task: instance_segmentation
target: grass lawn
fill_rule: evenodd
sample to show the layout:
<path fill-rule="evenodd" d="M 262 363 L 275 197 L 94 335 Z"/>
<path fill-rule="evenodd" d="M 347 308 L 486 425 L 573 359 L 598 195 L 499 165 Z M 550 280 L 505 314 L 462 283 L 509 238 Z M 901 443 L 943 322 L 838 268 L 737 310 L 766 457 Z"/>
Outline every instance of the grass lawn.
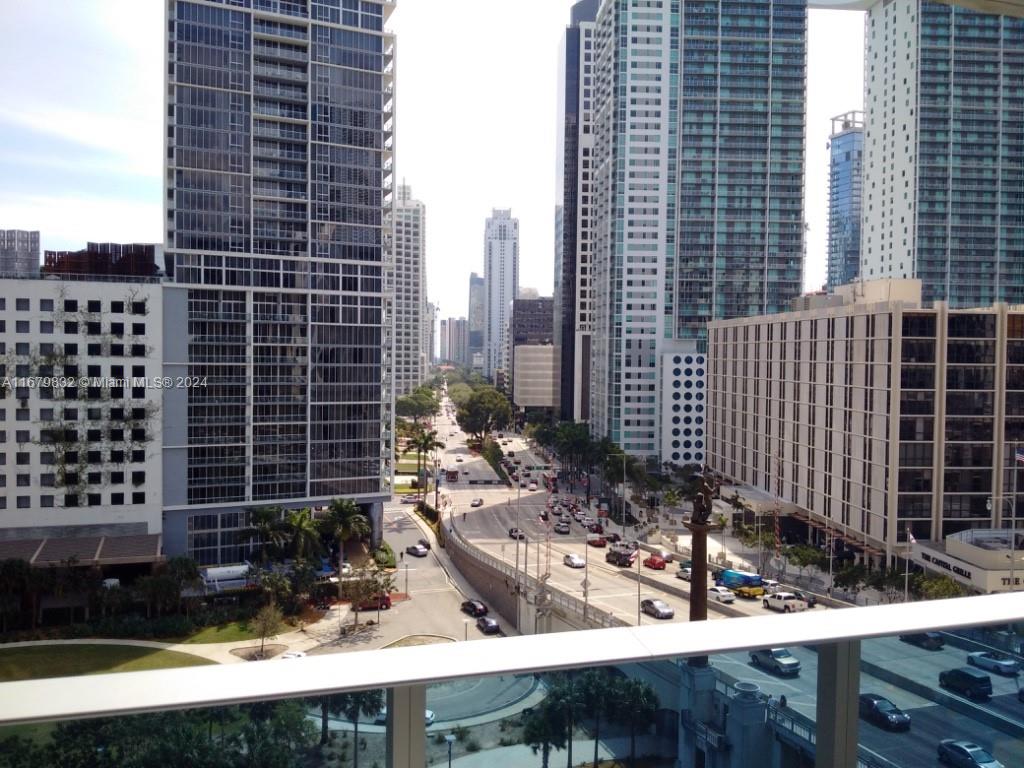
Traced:
<path fill-rule="evenodd" d="M 254 639 L 258 637 L 246 621 L 236 621 L 214 626 L 206 627 L 186 638 L 176 639 L 176 641 L 186 644 L 221 643 L 226 642 L 234 642 Z"/>
<path fill-rule="evenodd" d="M 190 654 L 126 645 L 39 645 L 0 650 L 0 682 L 44 678 L 159 669 L 214 664 L 215 662 Z"/>

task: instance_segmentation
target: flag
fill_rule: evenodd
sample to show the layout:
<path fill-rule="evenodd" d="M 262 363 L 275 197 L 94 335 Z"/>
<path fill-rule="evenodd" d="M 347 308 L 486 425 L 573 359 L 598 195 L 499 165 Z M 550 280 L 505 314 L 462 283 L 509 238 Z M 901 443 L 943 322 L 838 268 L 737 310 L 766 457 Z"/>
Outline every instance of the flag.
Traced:
<path fill-rule="evenodd" d="M 908 540 L 911 545 L 916 545 L 917 541 L 915 537 L 913 535 L 912 531 L 908 528 L 907 532 Z"/>
<path fill-rule="evenodd" d="M 1017 463 L 1024 463 L 1024 448 L 1017 447 L 1015 451 L 1015 459 Z"/>

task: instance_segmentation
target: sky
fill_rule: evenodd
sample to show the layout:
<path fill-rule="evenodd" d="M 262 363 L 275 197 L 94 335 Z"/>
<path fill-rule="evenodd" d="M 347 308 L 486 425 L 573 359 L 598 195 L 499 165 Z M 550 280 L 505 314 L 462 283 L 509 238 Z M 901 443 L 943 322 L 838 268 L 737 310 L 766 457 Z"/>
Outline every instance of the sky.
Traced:
<path fill-rule="evenodd" d="M 520 221 L 520 284 L 552 294 L 559 46 L 574 0 L 400 0 L 389 26 L 398 35 L 396 145 L 397 182 L 404 180 L 427 208 L 427 292 L 443 317 L 467 315 L 469 272 L 483 272 L 483 224 L 493 208 L 510 208 Z M 0 228 L 39 229 L 44 249 L 79 249 L 87 241 L 161 242 L 163 0 L 0 0 L 0 26 L 5 32 L 0 55 Z M 804 287 L 815 290 L 824 282 L 827 217 L 828 153 L 826 148 L 831 116 L 862 108 L 863 13 L 841 11 L 809 11 L 806 213 L 809 228 Z"/>

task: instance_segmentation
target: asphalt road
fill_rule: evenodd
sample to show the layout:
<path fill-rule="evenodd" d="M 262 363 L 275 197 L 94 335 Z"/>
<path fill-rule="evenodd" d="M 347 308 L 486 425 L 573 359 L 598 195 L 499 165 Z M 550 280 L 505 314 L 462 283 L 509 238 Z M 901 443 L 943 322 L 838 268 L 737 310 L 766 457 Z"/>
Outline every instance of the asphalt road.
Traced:
<path fill-rule="evenodd" d="M 881 694 L 912 716 L 912 726 L 908 732 L 889 732 L 863 720 L 859 720 L 859 740 L 862 746 L 904 768 L 938 765 L 936 754 L 937 745 L 942 739 L 951 738 L 971 740 L 987 748 L 1007 766 L 1024 766 L 1024 742 L 995 729 L 862 672 L 860 680 L 860 692 Z M 796 647 L 788 649 L 801 661 L 802 669 L 798 678 L 783 678 L 753 666 L 747 653 L 732 653 L 713 656 L 711 662 L 733 678 L 757 683 L 763 692 L 770 694 L 776 699 L 785 694 L 788 707 L 813 720 L 815 716 L 817 677 L 817 654 L 807 648 Z M 884 638 L 862 643 L 862 653 L 869 655 L 873 645 L 894 643 L 908 647 L 897 640 Z M 920 670 L 913 658 L 904 659 L 904 672 L 921 681 Z"/>

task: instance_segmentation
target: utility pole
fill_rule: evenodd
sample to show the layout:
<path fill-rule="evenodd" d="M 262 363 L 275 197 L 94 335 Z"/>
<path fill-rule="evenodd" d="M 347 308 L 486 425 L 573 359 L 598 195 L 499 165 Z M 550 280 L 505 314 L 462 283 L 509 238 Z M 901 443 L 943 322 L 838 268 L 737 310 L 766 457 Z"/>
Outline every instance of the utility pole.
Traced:
<path fill-rule="evenodd" d="M 706 466 L 702 475 L 702 484 L 700 492 L 694 500 L 694 509 L 689 523 L 684 521 L 684 525 L 691 533 L 692 564 L 689 621 L 707 621 L 707 541 L 713 507 L 713 480 Z M 709 664 L 707 656 L 696 656 L 688 659 L 688 665 L 695 667 L 705 667 Z"/>

